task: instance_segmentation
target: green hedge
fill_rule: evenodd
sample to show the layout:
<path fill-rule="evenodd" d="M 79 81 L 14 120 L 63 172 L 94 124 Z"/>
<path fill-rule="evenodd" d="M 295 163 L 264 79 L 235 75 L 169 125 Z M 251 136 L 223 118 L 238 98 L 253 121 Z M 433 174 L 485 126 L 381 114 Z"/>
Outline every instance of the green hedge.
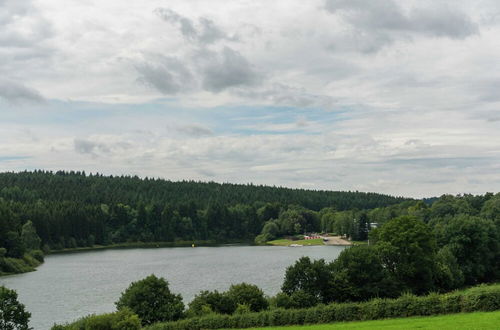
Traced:
<path fill-rule="evenodd" d="M 160 323 L 147 327 L 148 330 L 186 330 L 259 327 L 329 323 L 346 321 L 369 320 L 413 316 L 419 316 L 479 311 L 489 311 L 500 310 L 500 284 L 494 285 L 482 285 L 465 290 L 444 294 L 432 294 L 425 296 L 417 296 L 410 294 L 405 294 L 396 299 L 374 299 L 366 302 L 356 303 L 347 303 L 323 305 L 305 309 L 277 309 L 256 313 L 251 313 L 236 315 L 224 315 L 214 314 L 202 317 L 192 318 L 174 322 Z"/>
<path fill-rule="evenodd" d="M 90 315 L 80 319 L 72 323 L 63 325 L 53 325 L 52 330 L 141 330 L 141 322 L 138 316 L 126 308 L 117 312 L 113 313 L 98 315 Z"/>

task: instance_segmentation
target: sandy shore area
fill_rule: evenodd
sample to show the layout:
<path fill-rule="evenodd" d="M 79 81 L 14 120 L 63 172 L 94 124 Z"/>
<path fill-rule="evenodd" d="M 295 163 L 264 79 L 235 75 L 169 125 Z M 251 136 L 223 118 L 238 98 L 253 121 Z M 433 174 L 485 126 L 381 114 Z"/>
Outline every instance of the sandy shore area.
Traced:
<path fill-rule="evenodd" d="M 321 238 L 323 238 L 325 245 L 329 245 L 346 246 L 352 245 L 352 243 L 347 240 L 344 239 L 339 236 L 325 236 Z"/>

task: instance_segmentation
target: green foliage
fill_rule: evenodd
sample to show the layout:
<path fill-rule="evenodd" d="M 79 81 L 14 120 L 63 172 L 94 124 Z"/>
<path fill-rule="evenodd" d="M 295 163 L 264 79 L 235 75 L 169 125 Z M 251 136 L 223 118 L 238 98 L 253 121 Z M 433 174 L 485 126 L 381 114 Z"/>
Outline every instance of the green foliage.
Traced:
<path fill-rule="evenodd" d="M 25 306 L 17 300 L 17 293 L 13 290 L 0 286 L 0 329 L 5 330 L 26 330 L 30 329 L 28 325 L 29 319 L 31 316 L 30 312 L 25 311 Z"/>
<path fill-rule="evenodd" d="M 383 265 L 378 249 L 374 246 L 362 245 L 351 247 L 342 251 L 338 258 L 332 263 L 333 277 L 332 285 L 333 295 L 333 299 L 340 302 L 345 301 L 360 301 L 375 297 L 395 297 L 398 293 L 393 280 L 387 270 Z"/>
<path fill-rule="evenodd" d="M 22 227 L 21 235 L 21 239 L 24 245 L 28 251 L 35 250 L 39 250 L 40 248 L 41 240 L 36 231 L 36 229 L 31 221 L 27 221 Z"/>
<path fill-rule="evenodd" d="M 138 316 L 128 309 L 125 308 L 114 313 L 99 315 L 90 315 L 80 319 L 72 323 L 63 325 L 54 325 L 51 330 L 137 330 L 141 329 L 141 322 Z"/>
<path fill-rule="evenodd" d="M 245 304 L 237 304 L 237 307 L 234 313 L 235 314 L 244 314 L 252 312 L 251 307 L 249 305 Z"/>
<path fill-rule="evenodd" d="M 464 276 L 459 264 L 455 256 L 449 246 L 445 246 L 438 251 L 436 258 L 437 265 L 436 280 L 436 285 L 440 290 L 445 291 L 449 291 L 461 287 L 464 283 Z"/>
<path fill-rule="evenodd" d="M 214 291 L 203 291 L 196 295 L 194 299 L 189 303 L 189 308 L 186 314 L 191 317 L 204 315 L 213 312 L 223 314 L 233 314 L 237 307 L 235 301 L 226 293 L 221 293 L 216 290 Z"/>
<path fill-rule="evenodd" d="M 388 270 L 394 280 L 398 283 L 416 293 L 423 293 L 428 292 L 434 288 L 434 278 L 436 270 L 435 258 L 437 246 L 435 237 L 430 227 L 420 220 L 414 217 L 407 216 L 403 216 L 390 220 L 377 231 L 376 244 L 380 254 L 384 268 Z"/>
<path fill-rule="evenodd" d="M 14 258 L 6 258 L 8 257 L 0 258 L 0 274 L 13 274 L 29 272 L 34 271 L 35 267 L 40 264 L 33 258 L 26 257 L 22 259 Z"/>
<path fill-rule="evenodd" d="M 332 271 L 330 266 L 326 264 L 323 259 L 311 261 L 310 257 L 302 257 L 293 265 L 287 268 L 284 282 L 282 286 L 282 291 L 290 296 L 295 292 L 302 291 L 310 295 L 323 302 L 328 302 L 332 301 Z"/>
<path fill-rule="evenodd" d="M 485 281 L 491 281 L 497 279 L 499 275 L 500 245 L 500 239 L 499 232 L 492 220 L 463 214 L 452 217 L 435 221 L 435 225 L 439 244 L 448 248 L 455 257 L 459 266 L 464 275 L 466 284 L 473 284 Z"/>
<path fill-rule="evenodd" d="M 227 292 L 227 295 L 234 303 L 242 305 L 248 305 L 252 312 L 257 312 L 268 308 L 268 301 L 265 299 L 263 291 L 255 285 L 244 283 L 232 285 Z"/>
<path fill-rule="evenodd" d="M 276 307 L 281 308 L 289 309 L 293 308 L 294 309 L 311 307 L 317 305 L 319 302 L 318 298 L 315 296 L 302 290 L 297 290 L 290 295 L 283 293 L 278 293 L 275 298 Z"/>
<path fill-rule="evenodd" d="M 39 250 L 30 250 L 28 254 L 33 258 L 39 262 L 37 263 L 43 263 L 44 261 L 44 255 L 43 251 Z"/>
<path fill-rule="evenodd" d="M 144 325 L 162 321 L 178 320 L 182 315 L 184 308 L 181 295 L 171 294 L 168 286 L 168 282 L 163 278 L 158 278 L 154 275 L 150 275 L 144 279 L 133 283 L 123 292 L 120 298 L 116 303 L 118 310 L 128 308 L 138 315 Z"/>
<path fill-rule="evenodd" d="M 3 247 L 5 247 L 7 251 L 6 256 L 14 258 L 22 258 L 26 250 L 22 240 L 20 239 L 19 234 L 15 231 L 10 231 L 6 233 Z"/>
<path fill-rule="evenodd" d="M 445 294 L 430 294 L 426 296 L 418 296 L 406 294 L 396 299 L 383 299 L 377 298 L 366 302 L 319 305 L 311 308 L 299 309 L 276 309 L 254 313 L 249 313 L 231 316 L 214 314 L 198 318 L 193 318 L 175 322 L 159 323 L 146 328 L 146 330 L 191 330 L 233 328 L 268 327 L 274 326 L 296 325 L 380 319 L 413 316 L 421 316 L 478 311 L 491 311 L 500 309 L 500 284 L 490 286 L 481 286 L 462 291 Z"/>

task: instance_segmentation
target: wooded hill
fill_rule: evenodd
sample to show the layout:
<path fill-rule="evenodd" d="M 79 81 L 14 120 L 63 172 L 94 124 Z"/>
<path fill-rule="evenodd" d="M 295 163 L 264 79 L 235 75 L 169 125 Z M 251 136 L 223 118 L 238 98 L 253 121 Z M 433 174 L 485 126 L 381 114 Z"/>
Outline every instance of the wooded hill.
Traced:
<path fill-rule="evenodd" d="M 36 171 L 15 173 L 0 173 L 0 247 L 6 247 L 8 256 L 19 257 L 23 249 L 15 248 L 16 242 L 22 233 L 22 226 L 31 219 L 44 247 L 52 249 L 140 241 L 210 240 L 223 241 L 230 239 L 251 240 L 260 233 L 265 222 L 273 218 L 277 219 L 282 211 L 292 206 L 303 211 L 317 211 L 328 207 L 336 210 L 369 209 L 400 203 L 408 199 L 373 193 L 322 191 L 251 185 L 188 181 L 176 182 L 160 179 L 125 176 L 106 176 L 81 172 L 57 172 Z M 319 219 L 315 216 L 303 221 L 301 230 L 320 230 Z"/>

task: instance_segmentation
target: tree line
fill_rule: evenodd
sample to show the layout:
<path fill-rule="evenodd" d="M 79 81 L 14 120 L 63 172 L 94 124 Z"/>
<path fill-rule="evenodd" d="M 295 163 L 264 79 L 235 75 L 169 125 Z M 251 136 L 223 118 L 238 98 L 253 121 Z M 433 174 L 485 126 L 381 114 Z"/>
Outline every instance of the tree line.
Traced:
<path fill-rule="evenodd" d="M 39 250 L 45 251 L 99 245 L 107 245 L 131 242 L 151 242 L 200 241 L 223 242 L 234 240 L 251 241 L 261 232 L 265 223 L 271 219 L 287 218 L 294 231 L 320 231 L 319 211 L 327 207 L 341 210 L 375 208 L 399 203 L 407 199 L 372 193 L 319 191 L 250 185 L 207 183 L 189 181 L 175 182 L 152 178 L 142 178 L 127 176 L 106 176 L 81 172 L 57 172 L 35 171 L 15 173 L 0 173 L 0 249 L 1 257 L 11 258 L 0 270 L 0 272 L 16 272 L 12 258 L 24 258 L 28 254 L 40 255 Z M 295 224 L 294 216 L 298 211 L 306 220 L 302 227 Z"/>

